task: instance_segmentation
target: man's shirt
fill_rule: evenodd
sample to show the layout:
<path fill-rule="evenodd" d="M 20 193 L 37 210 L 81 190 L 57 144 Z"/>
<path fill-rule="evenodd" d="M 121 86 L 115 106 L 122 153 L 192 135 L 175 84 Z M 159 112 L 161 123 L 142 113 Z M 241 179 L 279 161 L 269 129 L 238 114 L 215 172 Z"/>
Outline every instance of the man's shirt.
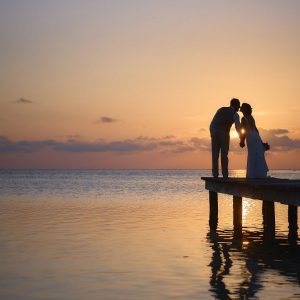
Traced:
<path fill-rule="evenodd" d="M 222 115 L 220 116 L 217 112 L 212 121 L 210 125 L 210 130 L 211 132 L 215 132 L 224 129 L 222 128 L 218 128 L 220 127 L 220 123 L 222 124 L 223 123 L 222 120 L 220 121 L 220 117 L 222 119 Z M 229 108 L 231 109 L 233 114 L 232 113 L 233 122 L 235 125 L 236 131 L 239 133 L 241 129 L 240 117 L 233 107 L 230 106 Z M 223 117 L 227 120 L 225 120 L 225 123 L 228 123 L 228 117 L 227 115 Z M 221 108 L 224 109 L 226 108 Z M 228 112 L 228 107 L 227 110 Z"/>

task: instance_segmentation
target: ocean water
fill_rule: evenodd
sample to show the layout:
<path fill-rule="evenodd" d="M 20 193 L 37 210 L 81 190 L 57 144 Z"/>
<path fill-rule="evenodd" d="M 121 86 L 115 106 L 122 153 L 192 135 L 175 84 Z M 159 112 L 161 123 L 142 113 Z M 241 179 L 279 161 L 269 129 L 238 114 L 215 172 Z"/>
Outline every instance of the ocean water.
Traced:
<path fill-rule="evenodd" d="M 300 239 L 289 240 L 288 235 L 287 206 L 276 203 L 276 231 L 274 239 L 267 239 L 263 228 L 261 201 L 243 198 L 243 238 L 236 238 L 232 224 L 232 196 L 219 195 L 219 222 L 217 231 L 210 231 L 208 222 L 209 210 L 208 195 L 200 176 L 209 176 L 211 172 L 204 170 L 1 170 L 0 178 L 0 299 L 138 299 L 300 299 Z M 283 178 L 300 179 L 300 171 L 283 171 L 271 171 L 272 176 Z M 243 176 L 243 171 L 232 171 L 231 176 Z"/>

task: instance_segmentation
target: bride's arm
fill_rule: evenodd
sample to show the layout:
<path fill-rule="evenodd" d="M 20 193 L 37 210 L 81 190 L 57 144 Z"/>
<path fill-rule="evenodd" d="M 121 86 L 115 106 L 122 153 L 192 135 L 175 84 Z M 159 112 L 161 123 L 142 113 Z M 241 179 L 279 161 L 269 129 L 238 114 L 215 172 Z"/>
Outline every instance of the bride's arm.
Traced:
<path fill-rule="evenodd" d="M 244 117 L 241 120 L 241 129 L 239 137 L 240 137 L 240 146 L 243 147 L 245 146 L 246 130 L 246 121 Z"/>

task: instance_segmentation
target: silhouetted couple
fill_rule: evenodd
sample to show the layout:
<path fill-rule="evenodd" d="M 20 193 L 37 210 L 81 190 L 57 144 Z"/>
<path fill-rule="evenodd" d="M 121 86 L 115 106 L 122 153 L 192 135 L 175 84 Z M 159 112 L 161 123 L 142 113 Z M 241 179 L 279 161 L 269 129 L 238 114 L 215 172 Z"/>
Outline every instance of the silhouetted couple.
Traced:
<path fill-rule="evenodd" d="M 230 140 L 230 131 L 231 127 L 235 122 L 235 127 L 240 139 L 240 147 L 244 148 L 246 139 L 248 153 L 246 178 L 267 178 L 268 167 L 265 158 L 265 151 L 270 149 L 268 143 L 263 143 L 256 127 L 255 121 L 252 115 L 252 108 L 248 103 L 244 103 L 240 107 L 240 101 L 234 97 L 230 102 L 230 106 L 220 108 L 216 113 L 210 125 L 211 142 L 212 150 L 212 173 L 214 177 L 219 177 L 219 156 L 221 152 L 221 160 L 222 174 L 224 178 L 228 178 L 228 155 Z M 238 113 L 239 109 L 243 114 L 241 122 Z"/>

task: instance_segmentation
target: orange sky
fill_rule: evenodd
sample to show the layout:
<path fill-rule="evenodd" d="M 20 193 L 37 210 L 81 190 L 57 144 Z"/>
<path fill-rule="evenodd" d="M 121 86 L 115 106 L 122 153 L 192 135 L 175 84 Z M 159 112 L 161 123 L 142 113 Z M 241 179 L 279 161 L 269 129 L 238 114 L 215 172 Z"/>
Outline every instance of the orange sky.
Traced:
<path fill-rule="evenodd" d="M 5 0 L 0 2 L 0 36 L 1 40 L 0 97 L 1 110 L 0 125 L 0 168 L 210 168 L 209 136 L 208 126 L 216 110 L 221 106 L 226 106 L 232 97 L 237 97 L 253 106 L 253 113 L 263 138 L 271 144 L 271 150 L 267 157 L 270 168 L 300 168 L 300 100 L 300 49 L 299 20 L 300 2 L 296 0 L 248 1 L 181 1 L 177 0 L 161 1 L 71 1 Z M 238 139 L 231 139 L 230 168 L 245 168 L 246 150 L 238 149 Z"/>

